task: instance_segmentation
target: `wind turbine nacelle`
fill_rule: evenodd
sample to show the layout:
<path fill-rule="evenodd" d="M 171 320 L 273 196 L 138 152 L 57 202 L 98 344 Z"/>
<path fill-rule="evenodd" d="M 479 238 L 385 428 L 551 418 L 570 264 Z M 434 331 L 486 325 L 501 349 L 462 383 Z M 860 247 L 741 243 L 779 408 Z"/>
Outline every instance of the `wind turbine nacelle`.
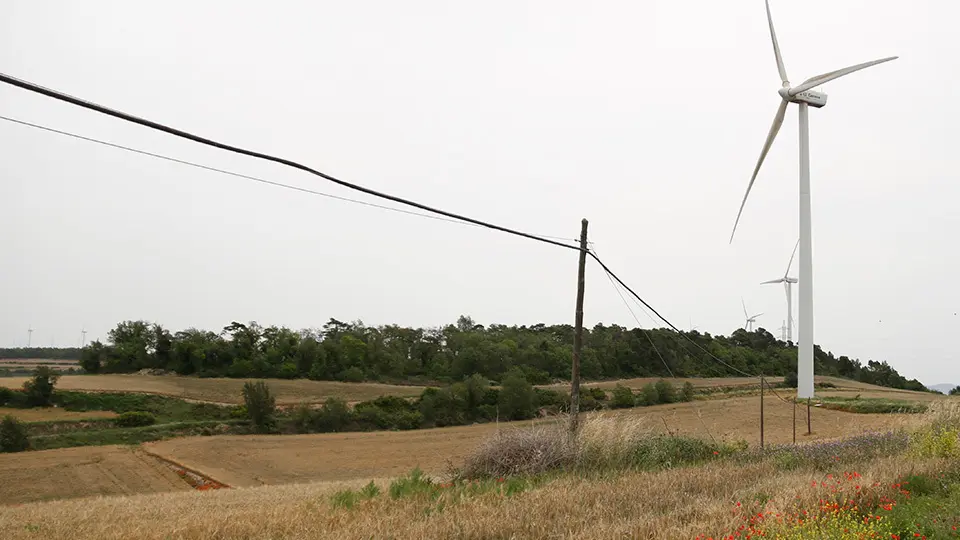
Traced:
<path fill-rule="evenodd" d="M 805 103 L 816 108 L 821 108 L 827 104 L 827 95 L 824 93 L 807 90 L 799 93 L 792 97 L 792 101 Z"/>

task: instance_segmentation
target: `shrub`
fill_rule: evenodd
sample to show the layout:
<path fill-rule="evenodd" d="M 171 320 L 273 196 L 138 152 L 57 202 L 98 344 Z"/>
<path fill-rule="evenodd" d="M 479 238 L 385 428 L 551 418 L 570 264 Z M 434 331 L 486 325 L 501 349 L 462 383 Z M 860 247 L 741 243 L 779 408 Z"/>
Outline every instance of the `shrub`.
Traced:
<path fill-rule="evenodd" d="M 642 389 L 641 393 L 642 401 L 642 405 L 647 406 L 654 405 L 660 403 L 660 398 L 659 391 L 656 385 L 652 383 L 647 383 Z"/>
<path fill-rule="evenodd" d="M 0 452 L 18 452 L 27 450 L 30 446 L 26 427 L 18 420 L 10 415 L 6 415 L 0 422 Z"/>
<path fill-rule="evenodd" d="M 314 418 L 314 414 L 309 405 L 305 403 L 300 403 L 293 411 L 291 415 L 291 423 L 294 430 L 298 433 L 306 433 L 310 432 L 313 426 Z"/>
<path fill-rule="evenodd" d="M 362 382 L 365 378 L 363 370 L 358 367 L 354 366 L 341 372 L 340 379 L 345 382 Z"/>
<path fill-rule="evenodd" d="M 604 390 L 598 387 L 590 387 L 585 390 L 592 398 L 598 401 L 606 401 L 608 396 Z"/>
<path fill-rule="evenodd" d="M 125 412 L 119 415 L 115 420 L 116 425 L 120 427 L 136 427 L 152 425 L 157 422 L 154 415 L 148 412 L 138 411 L 133 412 Z"/>
<path fill-rule="evenodd" d="M 612 393 L 613 396 L 611 404 L 611 408 L 630 408 L 636 406 L 636 400 L 631 389 L 618 383 Z"/>
<path fill-rule="evenodd" d="M 936 429 L 932 427 L 927 427 L 912 434 L 910 444 L 911 450 L 914 455 L 923 458 L 960 458 L 960 434 L 956 430 L 944 429 Z"/>
<path fill-rule="evenodd" d="M 656 388 L 658 393 L 660 403 L 672 403 L 676 401 L 676 390 L 673 384 L 663 379 L 659 379 L 656 384 Z"/>
<path fill-rule="evenodd" d="M 59 378 L 59 374 L 54 370 L 46 366 L 41 366 L 36 369 L 31 379 L 24 383 L 23 389 L 27 396 L 27 400 L 30 405 L 43 407 L 50 406 L 55 386 Z"/>
<path fill-rule="evenodd" d="M 576 461 L 577 451 L 576 442 L 572 441 L 565 429 L 559 425 L 548 425 L 525 429 L 509 429 L 499 432 L 491 438 L 483 442 L 466 460 L 460 474 L 463 479 L 493 478 L 517 475 L 531 475 L 572 466 Z"/>
<path fill-rule="evenodd" d="M 692 383 L 691 384 L 689 381 L 685 382 L 681 391 L 681 400 L 685 402 L 693 401 L 695 393 L 695 389 Z"/>
<path fill-rule="evenodd" d="M 538 407 L 554 414 L 569 410 L 569 405 L 570 399 L 567 393 L 550 390 L 535 388 L 536 400 Z"/>
<path fill-rule="evenodd" d="M 11 389 L 4 387 L 0 387 L 0 406 L 6 405 L 8 402 L 12 401 L 13 397 L 13 392 Z"/>
<path fill-rule="evenodd" d="M 267 384 L 263 381 L 253 382 L 249 381 L 244 384 L 242 392 L 245 407 L 247 411 L 247 415 L 256 431 L 261 433 L 271 431 L 274 427 L 276 422 L 275 417 L 276 406 L 275 405 L 275 399 L 272 395 Z"/>
<path fill-rule="evenodd" d="M 949 391 L 949 395 L 960 395 L 960 384 Z"/>
<path fill-rule="evenodd" d="M 519 371 L 512 371 L 503 378 L 499 398 L 499 408 L 500 414 L 504 419 L 521 420 L 533 417 L 535 412 L 535 393 L 532 386 Z"/>
<path fill-rule="evenodd" d="M 797 388 L 798 384 L 798 376 L 796 370 L 790 369 L 786 374 L 783 382 L 783 386 L 787 388 Z"/>
<path fill-rule="evenodd" d="M 340 398 L 330 397 L 324 403 L 314 417 L 314 427 L 321 432 L 336 432 L 343 431 L 349 424 L 351 420 L 351 413 L 346 402 Z"/>
<path fill-rule="evenodd" d="M 416 405 L 405 399 L 395 396 L 382 396 L 374 400 L 358 403 L 354 408 L 353 415 L 356 420 L 369 428 L 386 429 L 396 429 L 405 430 L 416 429 L 422 426 L 424 417 Z"/>

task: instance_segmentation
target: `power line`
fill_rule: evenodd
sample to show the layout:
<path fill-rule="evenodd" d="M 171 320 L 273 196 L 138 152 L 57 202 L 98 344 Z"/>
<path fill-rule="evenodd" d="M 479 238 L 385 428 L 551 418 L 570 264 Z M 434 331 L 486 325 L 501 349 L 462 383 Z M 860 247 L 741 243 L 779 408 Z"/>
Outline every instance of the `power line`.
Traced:
<path fill-rule="evenodd" d="M 235 172 L 139 149 L 102 140 L 1 115 L 1 120 L 97 144 L 176 163 L 249 180 L 272 186 L 278 187 L 337 200 L 424 218 L 452 223 L 477 227 L 482 227 L 476 224 L 434 215 L 397 208 L 340 196 Z M 536 235 L 545 238 L 550 238 L 560 240 L 571 240 L 563 237 L 544 235 Z"/>
<path fill-rule="evenodd" d="M 222 143 L 162 124 L 113 109 L 1 73 L 0 81 L 26 90 L 97 112 L 202 144 L 239 154 L 288 166 L 320 177 L 347 188 L 380 198 L 450 218 L 459 220 L 502 232 L 569 249 L 580 251 L 580 247 L 564 243 L 439 209 L 343 180 L 291 160 Z"/>
<path fill-rule="evenodd" d="M 116 110 L 20 79 L 0 73 L 0 81 L 39 94 L 97 112 L 212 147 L 280 164 L 313 174 L 347 188 L 446 217 L 552 245 L 578 251 L 582 250 L 579 246 L 567 244 L 439 209 L 339 179 L 330 175 L 291 160 L 222 143 L 149 120 Z M 747 376 L 753 376 L 721 360 L 684 334 L 681 330 L 664 317 L 605 265 L 595 253 L 587 249 L 587 253 L 617 282 L 636 299 L 670 327 L 710 357 L 731 369 Z"/>

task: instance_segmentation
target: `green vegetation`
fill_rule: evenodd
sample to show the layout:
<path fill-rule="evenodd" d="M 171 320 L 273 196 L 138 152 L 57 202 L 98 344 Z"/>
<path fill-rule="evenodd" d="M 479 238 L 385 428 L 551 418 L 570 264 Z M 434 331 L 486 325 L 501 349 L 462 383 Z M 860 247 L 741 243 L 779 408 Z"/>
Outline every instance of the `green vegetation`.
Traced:
<path fill-rule="evenodd" d="M 230 421 L 211 421 L 179 422 L 132 428 L 117 428 L 69 431 L 61 433 L 31 437 L 31 447 L 36 450 L 42 450 L 82 446 L 121 445 L 131 445 L 177 437 L 222 434 L 238 434 L 248 432 L 240 421 L 232 420 Z"/>
<path fill-rule="evenodd" d="M 820 400 L 824 408 L 856 413 L 867 414 L 908 413 L 914 414 L 927 411 L 927 406 L 921 403 L 902 400 L 879 398 L 851 398 L 827 397 Z"/>
<path fill-rule="evenodd" d="M 18 348 L 0 348 L 0 359 L 38 359 L 61 360 L 79 360 L 81 355 L 81 349 L 76 347 L 59 348 L 47 347 L 20 347 Z"/>
<path fill-rule="evenodd" d="M 949 391 L 948 395 L 960 395 L 960 384 Z"/>
<path fill-rule="evenodd" d="M 19 452 L 28 449 L 30 446 L 26 428 L 19 420 L 7 414 L 0 422 L 0 453 L 11 452 Z"/>
<path fill-rule="evenodd" d="M 502 384 L 511 373 L 520 372 L 531 385 L 570 379 L 573 332 L 571 325 L 483 326 L 463 316 L 456 323 L 439 328 L 408 328 L 392 325 L 369 327 L 359 322 L 347 323 L 331 319 L 322 329 L 295 331 L 286 328 L 234 322 L 217 332 L 192 329 L 172 333 L 158 325 L 140 321 L 124 321 L 111 331 L 107 343 L 94 342 L 82 350 L 80 363 L 88 373 L 127 373 L 150 367 L 168 370 L 184 375 L 246 377 L 309 378 L 319 380 L 455 383 L 476 374 Z M 672 373 L 679 377 L 722 377 L 736 374 L 718 362 L 706 360 L 701 347 L 740 371 L 788 376 L 796 370 L 796 349 L 762 329 L 752 332 L 738 330 L 728 337 L 691 332 L 682 334 L 666 329 L 642 330 L 600 324 L 585 330 L 581 370 L 584 379 L 593 380 L 639 377 L 664 377 Z M 821 375 L 834 375 L 883 386 L 926 391 L 921 382 L 905 379 L 885 362 L 856 360 L 826 352 L 815 346 L 815 371 Z M 509 405 L 511 411 L 527 409 L 524 403 Z"/>
<path fill-rule="evenodd" d="M 27 403 L 33 406 L 47 407 L 52 404 L 51 400 L 57 380 L 59 379 L 59 374 L 50 368 L 45 366 L 41 366 L 36 369 L 32 378 L 23 384 L 23 390 L 26 395 Z"/>
<path fill-rule="evenodd" d="M 123 412 L 115 421 L 116 425 L 120 427 L 139 427 L 152 425 L 156 423 L 156 417 L 152 414 L 148 412 L 139 411 Z"/>
<path fill-rule="evenodd" d="M 242 390 L 242 394 L 244 401 L 244 407 L 254 429 L 258 432 L 265 433 L 270 431 L 276 426 L 276 407 L 275 398 L 264 381 L 251 382 L 247 381 Z"/>

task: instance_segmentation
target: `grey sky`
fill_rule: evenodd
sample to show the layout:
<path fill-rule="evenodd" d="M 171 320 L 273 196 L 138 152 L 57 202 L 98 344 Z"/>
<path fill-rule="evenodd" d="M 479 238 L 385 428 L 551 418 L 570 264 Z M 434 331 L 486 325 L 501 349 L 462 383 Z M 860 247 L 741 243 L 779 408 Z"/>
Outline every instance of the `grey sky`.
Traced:
<path fill-rule="evenodd" d="M 740 296 L 775 335 L 786 313 L 782 288 L 757 284 L 781 275 L 797 237 L 797 118 L 793 106 L 749 201 L 733 247 L 726 244 L 740 199 L 778 103 L 779 83 L 761 1 L 723 2 L 704 0 L 642 2 L 499 1 L 469 4 L 436 0 L 405 2 L 56 2 L 5 0 L 0 8 L 0 71 L 227 142 L 289 157 L 354 182 L 530 232 L 575 237 L 585 216 L 600 256 L 644 297 L 680 326 L 727 334 L 743 324 Z M 299 194 L 16 126 L 0 122 L 0 245 L 4 271 L 0 280 L 0 345 L 24 344 L 31 323 L 36 345 L 75 345 L 84 324 L 91 339 L 103 336 L 119 320 L 142 317 L 176 329 L 192 326 L 217 329 L 234 320 L 302 327 L 322 325 L 329 317 L 377 324 L 438 325 L 466 312 L 482 323 L 572 322 L 577 254 L 496 233 Z M 890 361 L 900 372 L 928 383 L 960 381 L 952 338 L 960 325 L 960 286 L 956 285 L 959 184 L 953 181 L 959 41 L 952 36 L 959 9 L 947 1 L 771 0 L 787 71 L 793 81 L 890 54 L 902 58 L 826 85 L 829 106 L 811 112 L 816 342 L 835 353 Z M 212 165 L 347 196 L 357 195 L 302 173 L 202 147 L 5 86 L 0 91 L 2 114 Z M 588 267 L 586 323 L 635 324 L 599 268 Z"/>

